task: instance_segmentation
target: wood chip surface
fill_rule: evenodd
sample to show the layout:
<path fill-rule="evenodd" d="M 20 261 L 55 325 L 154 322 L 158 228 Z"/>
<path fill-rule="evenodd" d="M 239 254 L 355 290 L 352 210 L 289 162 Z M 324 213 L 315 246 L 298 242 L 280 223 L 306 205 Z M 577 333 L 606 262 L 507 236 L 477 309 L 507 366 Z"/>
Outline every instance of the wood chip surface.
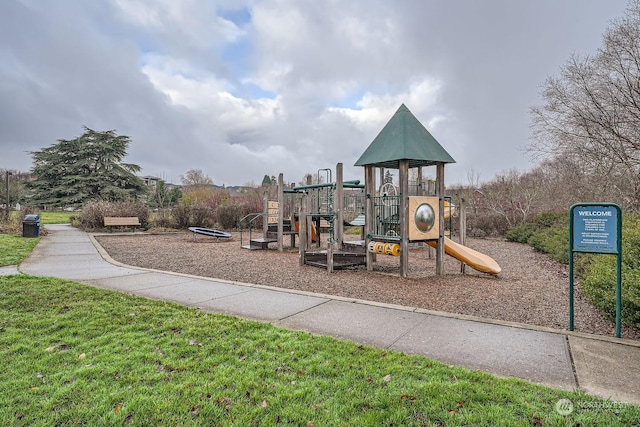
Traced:
<path fill-rule="evenodd" d="M 272 243 L 269 250 L 247 250 L 241 248 L 239 234 L 234 232 L 231 239 L 216 239 L 199 235 L 194 241 L 192 233 L 137 233 L 133 235 L 97 235 L 96 239 L 115 260 L 129 265 L 200 276 L 359 299 L 540 326 L 568 330 L 568 268 L 535 251 L 527 245 L 497 240 L 467 239 L 466 245 L 495 259 L 503 270 L 496 276 L 480 273 L 467 266 L 465 274 L 461 274 L 461 263 L 445 255 L 445 275 L 435 276 L 435 253 L 430 257 L 427 247 L 414 247 L 409 252 L 410 277 L 406 279 L 399 278 L 399 258 L 378 254 L 375 269 L 372 273 L 363 268 L 331 272 L 315 267 L 298 265 L 298 249 L 289 247 L 290 239 L 286 236 L 284 251 L 278 252 L 276 244 Z M 575 331 L 615 337 L 615 325 L 588 303 L 577 284 L 575 299 Z M 640 339 L 640 329 L 623 327 L 622 338 Z M 248 244 L 245 232 L 244 243 Z"/>

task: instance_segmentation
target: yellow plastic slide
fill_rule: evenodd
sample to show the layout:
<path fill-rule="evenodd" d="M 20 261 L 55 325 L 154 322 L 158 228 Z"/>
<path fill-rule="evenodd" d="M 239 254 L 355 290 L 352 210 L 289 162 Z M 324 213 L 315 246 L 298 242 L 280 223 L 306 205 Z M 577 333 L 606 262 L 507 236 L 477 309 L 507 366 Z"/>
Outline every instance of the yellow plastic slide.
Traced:
<path fill-rule="evenodd" d="M 453 257 L 479 271 L 482 272 L 496 275 L 501 272 L 501 268 L 494 259 L 472 249 L 457 243 L 446 237 L 444 238 L 445 246 L 445 253 Z M 435 248 L 437 245 L 437 241 L 426 241 L 429 245 Z"/>

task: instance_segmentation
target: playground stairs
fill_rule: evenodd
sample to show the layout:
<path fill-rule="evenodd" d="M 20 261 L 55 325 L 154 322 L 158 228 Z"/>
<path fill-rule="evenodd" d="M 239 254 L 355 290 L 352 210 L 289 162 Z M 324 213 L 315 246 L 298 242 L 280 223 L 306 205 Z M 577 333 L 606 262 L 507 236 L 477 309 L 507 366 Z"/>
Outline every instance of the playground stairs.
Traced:
<path fill-rule="evenodd" d="M 295 228 L 293 227 L 292 226 L 291 220 L 287 219 L 283 219 L 283 235 L 287 235 L 296 234 Z M 268 237 L 277 237 L 277 224 L 273 223 L 272 223 L 268 225 L 267 234 Z"/>
<path fill-rule="evenodd" d="M 268 249 L 268 244 L 277 242 L 277 224 L 272 223 L 268 225 L 266 236 L 268 237 L 261 237 L 251 238 L 248 245 L 243 245 L 242 248 L 252 250 L 259 250 Z M 295 235 L 296 233 L 295 229 L 293 228 L 290 220 L 286 219 L 283 222 L 283 235 Z"/>

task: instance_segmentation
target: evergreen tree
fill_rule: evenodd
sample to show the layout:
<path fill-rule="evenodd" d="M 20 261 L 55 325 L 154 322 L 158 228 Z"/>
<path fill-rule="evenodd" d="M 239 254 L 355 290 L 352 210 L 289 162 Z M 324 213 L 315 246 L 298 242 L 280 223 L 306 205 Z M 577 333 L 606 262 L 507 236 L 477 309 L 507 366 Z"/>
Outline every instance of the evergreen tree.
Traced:
<path fill-rule="evenodd" d="M 272 183 L 271 179 L 266 173 L 262 181 L 262 186 L 268 186 L 272 185 Z"/>
<path fill-rule="evenodd" d="M 32 191 L 32 204 L 54 206 L 77 206 L 87 201 L 97 199 L 113 201 L 132 199 L 146 191 L 144 183 L 134 174 L 140 170 L 139 165 L 123 163 L 122 160 L 126 155 L 130 140 L 128 136 L 116 135 L 114 130 L 100 132 L 84 127 L 84 134 L 72 140 L 60 140 L 55 144 L 41 150 L 32 152 L 33 166 L 31 173 L 37 177 L 27 185 Z"/>

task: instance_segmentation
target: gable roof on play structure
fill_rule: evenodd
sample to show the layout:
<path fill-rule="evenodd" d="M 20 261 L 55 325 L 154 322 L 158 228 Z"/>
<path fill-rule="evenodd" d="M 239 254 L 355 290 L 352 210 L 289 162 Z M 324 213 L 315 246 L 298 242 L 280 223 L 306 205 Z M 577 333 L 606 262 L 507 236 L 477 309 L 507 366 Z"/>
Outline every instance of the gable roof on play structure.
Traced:
<path fill-rule="evenodd" d="M 396 169 L 399 168 L 399 160 L 409 160 L 409 167 L 430 166 L 440 163 L 455 163 L 455 161 L 403 103 L 365 151 L 356 162 L 354 166 L 374 165 L 372 166 Z"/>

